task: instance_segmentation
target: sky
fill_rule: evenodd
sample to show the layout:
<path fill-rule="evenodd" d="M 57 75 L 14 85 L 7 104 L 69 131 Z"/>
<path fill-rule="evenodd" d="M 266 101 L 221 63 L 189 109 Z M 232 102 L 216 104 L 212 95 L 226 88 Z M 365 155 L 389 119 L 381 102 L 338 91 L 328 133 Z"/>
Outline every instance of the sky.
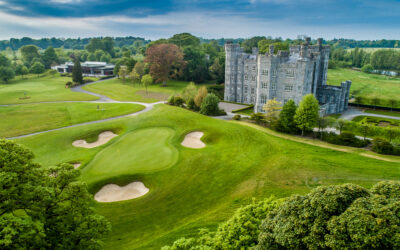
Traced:
<path fill-rule="evenodd" d="M 153 40 L 160 38 L 167 38 L 177 33 L 188 32 L 203 38 L 248 38 L 254 36 L 267 36 L 287 38 L 296 38 L 300 35 L 306 35 L 314 38 L 321 37 L 325 39 L 342 38 L 377 40 L 375 39 L 400 39 L 400 0 L 248 0 L 238 0 L 234 1 L 222 0 L 143 0 L 139 1 L 133 0 L 0 0 L 0 39 L 28 37 L 36 38 L 49 37 L 67 38 L 103 36 L 135 36 Z"/>

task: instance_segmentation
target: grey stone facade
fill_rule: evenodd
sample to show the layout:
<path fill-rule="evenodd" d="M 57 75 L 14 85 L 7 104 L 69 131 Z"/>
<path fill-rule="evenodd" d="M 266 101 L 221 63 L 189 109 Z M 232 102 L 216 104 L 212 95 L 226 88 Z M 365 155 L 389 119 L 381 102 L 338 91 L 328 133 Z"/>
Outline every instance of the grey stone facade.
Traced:
<path fill-rule="evenodd" d="M 269 53 L 263 54 L 259 54 L 257 49 L 253 49 L 253 53 L 249 54 L 244 52 L 242 48 L 237 44 L 229 43 L 225 44 L 226 59 L 225 78 L 225 85 L 224 100 L 229 101 L 255 105 L 255 112 L 263 112 L 262 107 L 269 100 L 275 98 L 280 102 L 285 103 L 290 99 L 294 100 L 298 105 L 303 96 L 312 93 L 317 98 L 320 103 L 321 109 L 321 115 L 340 113 L 347 109 L 351 81 L 344 82 L 339 86 L 331 86 L 326 83 L 327 77 L 328 63 L 330 50 L 329 46 L 322 45 L 322 39 L 318 39 L 317 45 L 310 45 L 310 38 L 306 38 L 305 44 L 299 45 L 291 46 L 289 52 L 285 51 L 279 51 L 274 55 L 274 47 L 270 45 Z"/>

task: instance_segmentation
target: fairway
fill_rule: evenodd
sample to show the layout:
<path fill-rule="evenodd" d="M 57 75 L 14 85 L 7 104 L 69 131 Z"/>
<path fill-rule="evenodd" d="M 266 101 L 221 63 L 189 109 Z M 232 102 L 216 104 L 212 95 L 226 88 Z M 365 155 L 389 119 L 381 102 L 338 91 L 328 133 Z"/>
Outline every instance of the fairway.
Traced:
<path fill-rule="evenodd" d="M 162 100 L 166 100 L 169 95 L 180 93 L 184 87 L 186 87 L 188 83 L 187 82 L 171 80 L 167 82 L 167 87 L 163 87 L 162 84 L 153 84 L 148 87 L 148 94 L 146 94 L 145 89 L 142 84 L 134 83 L 130 82 L 130 78 L 124 81 L 121 79 L 113 79 L 88 85 L 84 86 L 83 89 L 96 93 L 101 94 L 107 96 L 112 99 L 120 101 L 132 101 L 150 103 L 156 102 Z"/>
<path fill-rule="evenodd" d="M 83 177 L 89 184 L 95 182 L 126 175 L 150 173 L 162 170 L 172 166 L 178 160 L 178 152 L 176 148 L 170 144 L 171 137 L 174 135 L 174 130 L 167 128 L 147 128 L 128 133 L 122 137 L 115 143 L 99 152 L 93 160 L 82 170 Z"/>
<path fill-rule="evenodd" d="M 400 165 L 396 162 L 391 162 L 365 157 L 360 154 L 368 152 L 361 149 L 341 150 L 347 147 L 330 145 L 326 148 L 301 142 L 290 140 L 276 136 L 267 129 L 258 129 L 235 122 L 229 122 L 208 117 L 179 108 L 161 104 L 155 106 L 152 111 L 130 118 L 125 118 L 77 128 L 70 128 L 15 140 L 31 148 L 36 156 L 35 160 L 49 166 L 63 162 L 81 162 L 82 180 L 88 183 L 89 189 L 93 195 L 106 184 L 113 183 L 121 187 L 136 181 L 142 182 L 150 191 L 144 196 L 130 200 L 108 203 L 95 203 L 95 209 L 112 223 L 112 231 L 105 239 L 105 249 L 157 249 L 183 236 L 188 237 L 198 232 L 200 228 L 214 229 L 218 223 L 231 216 L 234 210 L 243 204 L 248 204 L 252 198 L 260 199 L 273 195 L 277 197 L 285 197 L 291 194 L 303 194 L 320 185 L 353 183 L 368 187 L 382 180 L 398 180 L 400 176 Z M 86 149 L 72 147 L 72 141 L 79 139 L 84 139 L 87 134 L 98 134 L 107 130 L 116 132 L 120 135 L 101 147 Z M 201 140 L 208 146 L 200 149 L 186 148 L 180 145 L 186 135 L 193 131 L 201 131 L 205 133 Z"/>
<path fill-rule="evenodd" d="M 389 106 L 388 102 L 390 99 L 397 100 L 397 106 L 395 107 L 400 107 L 400 78 L 396 78 L 380 75 L 373 74 L 369 74 L 349 69 L 328 69 L 328 78 L 327 83 L 330 85 L 340 85 L 341 82 L 348 80 L 352 81 L 350 92 L 351 95 L 358 96 L 368 99 L 369 100 L 363 101 L 367 104 L 371 104 L 371 99 L 378 98 L 383 101 L 377 106 Z"/>
<path fill-rule="evenodd" d="M 91 121 L 104 119 L 108 118 L 137 112 L 144 109 L 144 106 L 136 104 L 112 103 L 46 103 L 42 104 L 28 104 L 22 105 L 0 106 L 0 121 L 8 121 L 0 123 L 0 138 L 5 137 L 10 137 L 32 133 L 71 125 Z"/>
<path fill-rule="evenodd" d="M 0 104 L 32 103 L 40 102 L 59 101 L 77 101 L 94 100 L 98 99 L 97 97 L 83 93 L 74 92 L 67 88 L 65 88 L 65 83 L 72 80 L 70 77 L 62 77 L 57 73 L 47 72 L 44 76 L 40 77 L 31 75 L 27 78 L 23 79 L 19 77 L 6 84 L 0 82 Z"/>

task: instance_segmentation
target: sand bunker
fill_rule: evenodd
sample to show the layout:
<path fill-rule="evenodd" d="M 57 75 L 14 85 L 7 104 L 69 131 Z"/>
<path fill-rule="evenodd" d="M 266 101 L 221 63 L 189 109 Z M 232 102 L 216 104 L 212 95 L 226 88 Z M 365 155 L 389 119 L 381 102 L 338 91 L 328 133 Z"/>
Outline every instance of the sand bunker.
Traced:
<path fill-rule="evenodd" d="M 84 140 L 77 140 L 72 143 L 73 146 L 77 147 L 88 148 L 92 148 L 100 146 L 107 143 L 109 141 L 118 135 L 110 131 L 105 131 L 101 133 L 100 133 L 98 137 L 98 140 L 92 143 L 88 143 Z"/>
<path fill-rule="evenodd" d="M 196 148 L 196 149 L 200 148 L 204 148 L 206 145 L 200 140 L 201 138 L 204 134 L 203 132 L 195 131 L 197 132 L 192 132 L 187 134 L 184 139 L 181 145 L 190 148 Z"/>
<path fill-rule="evenodd" d="M 99 202 L 113 202 L 127 200 L 137 198 L 142 196 L 146 194 L 149 190 L 142 182 L 133 182 L 123 187 L 113 184 L 108 184 L 104 186 L 95 194 L 94 199 Z"/>
<path fill-rule="evenodd" d="M 81 165 L 81 163 L 74 163 L 72 164 L 74 167 L 74 169 L 76 169 L 80 167 Z"/>

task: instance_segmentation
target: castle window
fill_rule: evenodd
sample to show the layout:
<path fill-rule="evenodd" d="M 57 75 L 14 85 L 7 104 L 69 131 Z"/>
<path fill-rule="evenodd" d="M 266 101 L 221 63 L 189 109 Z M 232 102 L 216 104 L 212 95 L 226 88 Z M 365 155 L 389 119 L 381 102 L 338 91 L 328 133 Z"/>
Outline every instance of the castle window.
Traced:
<path fill-rule="evenodd" d="M 256 77 L 254 76 L 252 76 L 252 81 L 255 81 L 256 79 Z"/>
<path fill-rule="evenodd" d="M 255 94 L 255 89 L 253 88 L 251 88 L 251 94 Z"/>
<path fill-rule="evenodd" d="M 284 103 L 285 105 L 288 101 L 288 99 L 284 99 Z"/>
<path fill-rule="evenodd" d="M 247 69 L 245 70 L 249 70 L 249 66 L 247 64 L 245 68 Z"/>
<path fill-rule="evenodd" d="M 268 70 L 264 69 L 262 71 L 262 75 L 264 75 L 268 76 Z"/>
<path fill-rule="evenodd" d="M 268 88 L 268 83 L 266 82 L 261 82 L 262 87 L 261 85 L 261 87 L 264 88 Z"/>
<path fill-rule="evenodd" d="M 245 75 L 244 78 L 246 80 L 248 80 L 248 75 Z"/>
<path fill-rule="evenodd" d="M 274 90 L 276 90 L 276 83 L 272 83 L 271 85 L 271 89 Z"/>
<path fill-rule="evenodd" d="M 247 97 L 245 95 L 244 99 L 244 102 L 247 102 Z"/>
<path fill-rule="evenodd" d="M 267 101 L 267 96 L 266 95 L 262 95 L 261 94 L 260 99 L 261 104 L 265 104 Z"/>
<path fill-rule="evenodd" d="M 276 70 L 272 70 L 272 77 L 276 77 L 277 75 L 277 71 Z"/>
<path fill-rule="evenodd" d="M 252 70 L 255 71 L 256 70 L 256 66 L 252 66 Z"/>
<path fill-rule="evenodd" d="M 286 76 L 289 77 L 294 77 L 294 70 L 292 69 L 287 69 L 286 72 Z"/>
<path fill-rule="evenodd" d="M 254 103 L 255 101 L 255 99 L 252 95 L 251 99 L 251 103 Z"/>
<path fill-rule="evenodd" d="M 247 94 L 248 90 L 248 86 L 246 84 L 244 87 L 244 93 Z"/>
<path fill-rule="evenodd" d="M 284 90 L 285 92 L 289 92 L 293 91 L 293 85 L 285 85 Z"/>

